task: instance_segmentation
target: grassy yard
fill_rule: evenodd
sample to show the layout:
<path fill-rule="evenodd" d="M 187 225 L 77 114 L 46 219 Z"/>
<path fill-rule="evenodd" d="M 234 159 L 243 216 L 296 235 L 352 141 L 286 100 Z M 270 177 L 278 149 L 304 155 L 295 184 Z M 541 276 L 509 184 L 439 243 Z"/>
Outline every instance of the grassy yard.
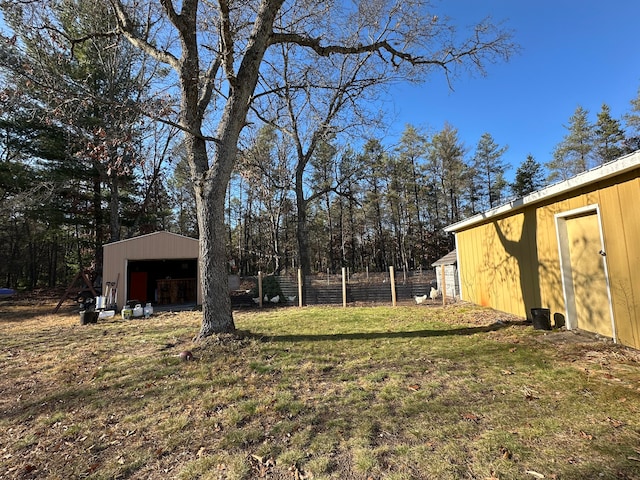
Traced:
<path fill-rule="evenodd" d="M 580 333 L 537 331 L 502 313 L 470 306 L 427 307 L 423 306 L 279 309 L 239 312 L 234 316 L 242 339 L 214 338 L 195 346 L 190 339 L 198 332 L 199 316 L 195 312 L 157 314 L 148 320 L 109 320 L 81 327 L 77 313 L 48 314 L 52 305 L 23 305 L 2 300 L 0 304 L 0 478 L 185 479 L 640 479 L 640 366 L 638 353 Z M 181 361 L 178 354 L 187 348 L 194 353 L 194 361 Z"/>

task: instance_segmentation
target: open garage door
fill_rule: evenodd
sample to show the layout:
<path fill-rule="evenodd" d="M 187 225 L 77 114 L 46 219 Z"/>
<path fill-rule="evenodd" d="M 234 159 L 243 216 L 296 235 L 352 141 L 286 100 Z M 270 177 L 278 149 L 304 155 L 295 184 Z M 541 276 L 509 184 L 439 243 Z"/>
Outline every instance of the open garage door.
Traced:
<path fill-rule="evenodd" d="M 141 303 L 151 302 L 157 305 L 181 305 L 197 303 L 197 259 L 168 259 L 166 260 L 129 260 L 127 268 L 127 300 L 137 300 Z"/>

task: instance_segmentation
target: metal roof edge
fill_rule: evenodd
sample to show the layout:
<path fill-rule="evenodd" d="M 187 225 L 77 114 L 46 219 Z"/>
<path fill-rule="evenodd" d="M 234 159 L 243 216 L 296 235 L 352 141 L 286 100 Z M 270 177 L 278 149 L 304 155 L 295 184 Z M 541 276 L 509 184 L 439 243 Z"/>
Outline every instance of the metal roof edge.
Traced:
<path fill-rule="evenodd" d="M 452 265 L 457 263 L 457 255 L 456 248 L 448 253 L 431 264 L 431 267 L 434 267 L 444 265 Z"/>
<path fill-rule="evenodd" d="M 153 232 L 117 241 L 104 244 L 103 243 L 103 247 L 108 246 L 115 245 L 121 243 L 128 242 L 134 240 L 138 240 L 142 238 L 162 234 L 166 234 L 174 236 L 199 242 L 199 240 L 195 238 L 171 232 L 165 231 L 157 231 Z"/>
<path fill-rule="evenodd" d="M 581 173 L 567 180 L 552 185 L 494 208 L 447 226 L 443 230 L 448 233 L 453 233 L 465 229 L 489 219 L 511 211 L 516 211 L 526 206 L 534 204 L 574 190 L 633 170 L 640 167 L 640 149 L 615 160 Z"/>

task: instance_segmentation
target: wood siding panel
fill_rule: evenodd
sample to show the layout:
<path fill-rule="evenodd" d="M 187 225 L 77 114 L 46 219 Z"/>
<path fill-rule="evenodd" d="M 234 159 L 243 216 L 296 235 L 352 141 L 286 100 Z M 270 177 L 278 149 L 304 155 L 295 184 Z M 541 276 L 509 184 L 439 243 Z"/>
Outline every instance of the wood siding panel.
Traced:
<path fill-rule="evenodd" d="M 562 289 L 562 279 L 560 269 L 560 255 L 558 249 L 558 240 L 556 226 L 555 215 L 564 211 L 570 210 L 572 207 L 569 202 L 563 201 L 539 208 L 537 214 L 540 226 L 538 230 L 538 254 L 539 262 L 538 269 L 540 276 L 540 292 L 541 304 L 553 312 L 564 314 L 565 310 L 564 297 Z"/>
<path fill-rule="evenodd" d="M 562 275 L 560 267 L 560 255 L 559 251 L 555 215 L 572 209 L 574 205 L 567 200 L 562 200 L 540 208 L 545 216 L 545 231 L 548 237 L 548 242 L 541 254 L 542 261 L 541 266 L 544 270 L 544 276 L 541 280 L 541 293 L 547 307 L 551 309 L 552 314 L 559 313 L 565 316 L 566 310 L 562 281 Z"/>
<path fill-rule="evenodd" d="M 529 267 L 531 261 L 530 242 L 525 231 L 531 228 L 530 221 L 525 222 L 524 213 L 513 217 L 504 218 L 478 228 L 459 233 L 458 246 L 460 258 L 460 274 L 465 300 L 512 313 L 524 317 L 526 313 L 523 304 L 523 297 L 532 297 L 536 289 L 535 281 L 536 275 Z"/>
<path fill-rule="evenodd" d="M 457 267 L 454 265 L 444 265 L 445 270 L 444 279 L 446 289 L 443 290 L 442 265 L 434 267 L 434 271 L 437 284 L 437 288 L 440 292 L 444 292 L 446 290 L 446 297 L 459 298 L 459 288 L 457 278 Z M 429 293 L 428 291 L 424 293 Z"/>
<path fill-rule="evenodd" d="M 523 215 L 518 215 L 505 218 L 494 224 L 496 239 L 494 253 L 494 263 L 500 267 L 496 270 L 497 278 L 492 283 L 497 303 L 503 310 L 516 313 L 513 306 L 522 304 L 523 291 L 519 288 L 518 281 L 527 269 L 520 270 L 520 261 L 525 251 L 522 241 Z M 498 232 L 505 236 L 501 238 Z M 526 281 L 521 284 L 526 286 Z"/>
<path fill-rule="evenodd" d="M 639 321 L 640 309 L 638 304 L 640 297 L 640 223 L 637 210 L 634 206 L 640 197 L 640 180 L 637 178 L 605 188 L 600 191 L 604 240 L 610 287 L 613 300 L 612 304 L 618 340 L 622 343 L 640 348 L 640 330 Z"/>
<path fill-rule="evenodd" d="M 537 231 L 538 273 L 540 288 L 540 300 L 541 306 L 555 312 L 559 311 L 564 313 L 564 302 L 558 302 L 562 297 L 562 287 L 559 275 L 560 270 L 555 222 L 554 216 L 557 212 L 553 205 L 548 207 L 538 209 L 536 213 L 537 223 Z"/>
<path fill-rule="evenodd" d="M 540 256 L 538 242 L 538 235 L 540 231 L 540 227 L 537 215 L 536 209 L 532 207 L 528 207 L 523 211 L 524 221 L 522 232 L 522 244 L 525 249 L 522 258 L 520 267 L 524 269 L 522 276 L 522 280 L 526 283 L 523 289 L 523 300 L 526 300 L 525 305 L 519 307 L 525 309 L 523 316 L 529 317 L 531 308 L 545 307 L 541 297 L 539 270 Z M 519 287 L 514 284 L 514 288 Z"/>
<path fill-rule="evenodd" d="M 482 279 L 478 274 L 476 260 L 481 252 L 480 243 L 482 239 L 480 232 L 470 231 L 460 233 L 459 242 L 457 248 L 459 259 L 459 273 L 465 300 L 482 305 L 482 290 L 481 285 Z"/>
<path fill-rule="evenodd" d="M 636 177 L 630 181 L 619 186 L 620 202 L 620 210 L 623 216 L 622 223 L 626 248 L 626 262 L 622 261 L 622 277 L 625 273 L 624 266 L 628 269 L 628 281 L 627 288 L 618 293 L 614 307 L 619 304 L 628 315 L 629 333 L 623 341 L 628 344 L 633 344 L 640 348 L 640 214 L 638 210 L 640 195 L 640 178 Z"/>

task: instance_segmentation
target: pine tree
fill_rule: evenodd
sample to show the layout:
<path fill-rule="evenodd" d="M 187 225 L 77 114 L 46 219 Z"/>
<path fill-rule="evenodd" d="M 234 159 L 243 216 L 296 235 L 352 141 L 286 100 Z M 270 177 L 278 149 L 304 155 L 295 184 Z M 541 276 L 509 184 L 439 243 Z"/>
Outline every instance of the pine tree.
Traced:
<path fill-rule="evenodd" d="M 425 196 L 424 179 L 422 165 L 427 154 L 427 136 L 411 125 L 406 125 L 397 149 L 397 160 L 401 169 L 406 174 L 402 184 L 406 207 L 406 221 L 407 225 L 404 249 L 407 253 L 410 268 L 415 268 L 417 264 L 421 264 L 424 256 L 425 231 L 424 227 L 426 206 L 424 200 Z"/>
<path fill-rule="evenodd" d="M 480 194 L 481 209 L 492 208 L 498 204 L 502 199 L 504 190 L 507 184 L 503 176 L 508 166 L 500 159 L 509 148 L 506 146 L 500 148 L 489 133 L 484 133 L 477 144 L 473 167 L 478 177 L 474 183 L 477 188 L 476 192 Z"/>
<path fill-rule="evenodd" d="M 363 203 L 363 209 L 370 231 L 368 241 L 367 264 L 371 264 L 379 271 L 385 271 L 391 262 L 387 254 L 389 247 L 386 241 L 386 221 L 384 203 L 384 198 L 386 194 L 385 175 L 389 159 L 382 145 L 378 139 L 369 139 L 363 148 L 363 152 L 359 157 L 359 163 L 363 164 L 365 179 L 365 197 Z"/>
<path fill-rule="evenodd" d="M 639 89 L 636 97 L 630 101 L 631 107 L 631 111 L 623 116 L 625 122 L 628 129 L 628 135 L 623 142 L 624 146 L 624 153 L 628 153 L 640 149 L 640 89 Z"/>
<path fill-rule="evenodd" d="M 590 168 L 594 150 L 594 126 L 589 123 L 588 116 L 589 112 L 579 105 L 576 110 L 569 120 L 569 124 L 564 127 L 568 130 L 568 133 L 556 147 L 553 154 L 553 160 L 546 165 L 550 172 L 549 181 L 559 180 L 565 180 L 580 173 L 585 171 Z"/>
<path fill-rule="evenodd" d="M 428 169 L 433 182 L 438 185 L 438 196 L 437 217 L 439 221 L 443 220 L 449 223 L 458 222 L 462 217 L 462 196 L 468 185 L 468 167 L 464 161 L 465 148 L 459 138 L 457 129 L 447 123 L 442 130 L 434 135 L 431 140 L 428 164 Z"/>
<path fill-rule="evenodd" d="M 516 171 L 514 181 L 510 186 L 513 194 L 517 197 L 522 197 L 543 187 L 543 173 L 541 164 L 537 162 L 531 154 L 529 154 L 524 162 L 520 165 Z"/>
<path fill-rule="evenodd" d="M 614 160 L 621 156 L 623 151 L 624 132 L 618 120 L 612 118 L 610 114 L 610 109 L 607 104 L 603 104 L 601 110 L 598 114 L 594 132 L 595 133 L 594 140 L 596 154 L 599 159 L 600 164 L 606 163 Z"/>

